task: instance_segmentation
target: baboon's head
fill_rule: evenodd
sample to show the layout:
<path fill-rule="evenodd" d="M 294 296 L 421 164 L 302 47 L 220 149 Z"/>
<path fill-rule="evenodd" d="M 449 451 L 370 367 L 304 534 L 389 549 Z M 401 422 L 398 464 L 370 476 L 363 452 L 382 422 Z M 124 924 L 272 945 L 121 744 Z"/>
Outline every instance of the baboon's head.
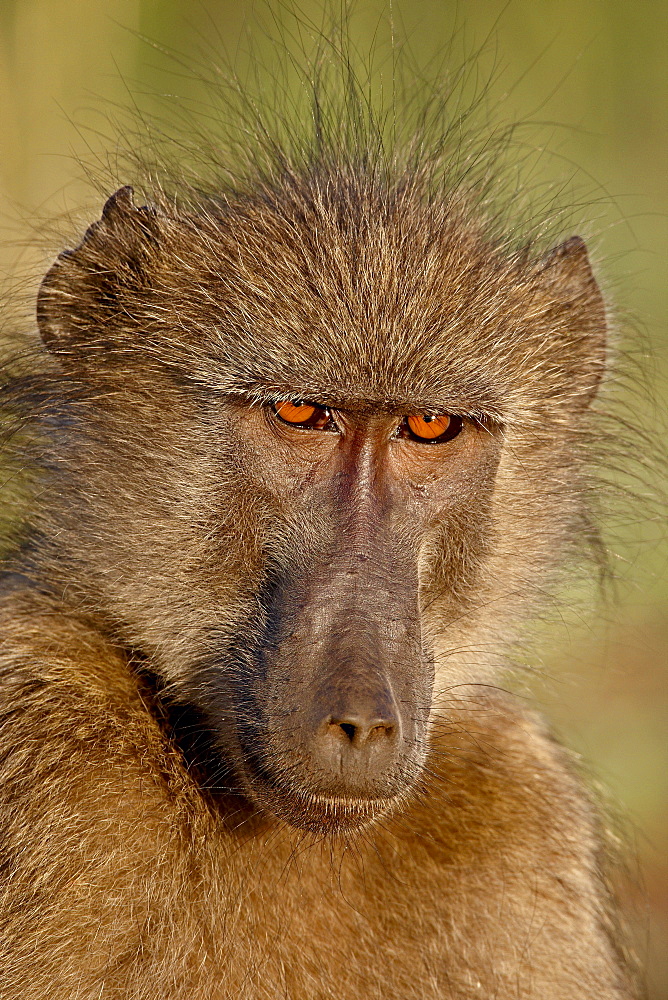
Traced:
<path fill-rule="evenodd" d="M 37 308 L 42 337 L 58 368 L 60 411 L 47 419 L 53 476 L 50 536 L 67 595 L 101 618 L 116 639 L 140 652 L 163 683 L 163 696 L 196 705 L 216 740 L 222 766 L 254 802 L 295 825 L 319 831 L 353 828 L 399 801 L 418 780 L 435 692 L 486 679 L 511 621 L 545 585 L 573 535 L 583 533 L 580 442 L 588 408 L 604 368 L 604 310 L 581 240 L 571 239 L 547 256 L 501 250 L 456 200 L 423 197 L 416 184 L 389 182 L 352 169 L 318 171 L 259 189 L 255 197 L 209 199 L 190 209 L 135 207 L 129 187 L 116 192 L 77 248 L 62 254 L 44 279 Z"/>

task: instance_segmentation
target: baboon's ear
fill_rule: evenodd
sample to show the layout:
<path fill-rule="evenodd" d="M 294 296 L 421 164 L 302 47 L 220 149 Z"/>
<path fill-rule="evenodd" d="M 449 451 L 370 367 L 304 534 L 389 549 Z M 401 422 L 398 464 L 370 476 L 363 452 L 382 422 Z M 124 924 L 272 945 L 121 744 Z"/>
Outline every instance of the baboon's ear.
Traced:
<path fill-rule="evenodd" d="M 550 310 L 555 322 L 555 332 L 559 340 L 565 364 L 572 376 L 574 390 L 582 406 L 587 406 L 594 398 L 606 369 L 606 356 L 607 326 L 605 304 L 591 267 L 584 241 L 575 235 L 547 253 L 539 264 L 538 273 L 543 292 L 552 304 Z"/>
<path fill-rule="evenodd" d="M 37 298 L 37 319 L 43 341 L 50 351 L 61 354 L 78 353 L 88 341 L 103 341 L 115 318 L 127 312 L 127 296 L 134 289 L 146 288 L 150 283 L 149 263 L 159 244 L 159 228 L 156 210 L 148 206 L 136 207 L 133 201 L 133 189 L 127 185 L 110 197 L 104 206 L 101 219 L 90 226 L 78 247 L 60 254 L 42 281 Z"/>

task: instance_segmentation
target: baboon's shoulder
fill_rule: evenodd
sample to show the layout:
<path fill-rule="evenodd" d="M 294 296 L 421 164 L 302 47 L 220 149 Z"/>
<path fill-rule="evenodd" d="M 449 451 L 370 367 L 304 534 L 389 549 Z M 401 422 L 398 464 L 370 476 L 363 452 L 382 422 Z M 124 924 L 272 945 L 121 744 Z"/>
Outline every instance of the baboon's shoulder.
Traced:
<path fill-rule="evenodd" d="M 39 801 L 54 820 L 60 814 L 54 803 L 77 801 L 94 815 L 109 806 L 109 798 L 125 797 L 125 806 L 130 807 L 132 787 L 140 781 L 145 791 L 153 779 L 165 774 L 166 742 L 144 699 L 141 687 L 125 656 L 88 623 L 67 610 L 52 597 L 27 583 L 18 586 L 5 584 L 0 591 L 0 803 L 10 804 L 13 816 L 20 817 L 23 809 L 40 811 Z"/>
<path fill-rule="evenodd" d="M 497 694 L 462 702 L 437 723 L 422 796 L 416 796 L 414 808 L 397 821 L 397 839 L 410 842 L 396 851 L 419 878 L 424 912 L 438 913 L 442 925 L 436 940 L 448 938 L 452 964 L 448 977 L 463 977 L 454 995 L 468 996 L 475 986 L 486 996 L 613 997 L 632 995 L 630 984 L 621 980 L 615 955 L 614 909 L 604 873 L 606 862 L 602 824 L 578 773 L 576 760 L 553 739 L 541 718 L 509 695 Z"/>

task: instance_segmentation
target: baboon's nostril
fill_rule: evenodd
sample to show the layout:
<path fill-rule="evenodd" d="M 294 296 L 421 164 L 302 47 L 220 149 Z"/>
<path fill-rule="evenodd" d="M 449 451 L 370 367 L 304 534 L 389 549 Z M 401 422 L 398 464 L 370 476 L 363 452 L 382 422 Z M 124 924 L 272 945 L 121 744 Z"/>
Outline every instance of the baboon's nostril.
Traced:
<path fill-rule="evenodd" d="M 348 715 L 342 718 L 332 717 L 329 722 L 330 730 L 338 731 L 341 735 L 345 735 L 350 744 L 357 746 L 361 746 L 372 740 L 391 736 L 395 727 L 395 719 L 388 714 L 387 718 L 380 718 L 375 715 L 366 718 L 362 715 Z"/>
<path fill-rule="evenodd" d="M 356 728 L 354 724 L 350 723 L 341 722 L 339 724 L 340 728 L 347 736 L 351 743 L 355 740 Z"/>

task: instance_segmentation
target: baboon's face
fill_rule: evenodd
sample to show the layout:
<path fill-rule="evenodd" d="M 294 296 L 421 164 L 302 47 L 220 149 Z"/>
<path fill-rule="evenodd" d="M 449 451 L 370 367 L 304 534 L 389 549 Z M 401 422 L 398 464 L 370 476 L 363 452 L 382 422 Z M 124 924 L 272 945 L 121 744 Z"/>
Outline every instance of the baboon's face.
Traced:
<path fill-rule="evenodd" d="M 115 195 L 77 249 L 61 255 L 43 283 L 37 310 L 42 337 L 65 371 L 65 414 L 53 468 L 62 471 L 54 529 L 69 592 L 103 615 L 120 639 L 143 652 L 167 688 L 204 712 L 225 769 L 257 804 L 293 824 L 319 832 L 353 828 L 392 806 L 416 784 L 425 752 L 439 630 L 460 653 L 473 680 L 486 680 L 479 665 L 535 577 L 541 586 L 577 516 L 571 438 L 598 382 L 604 361 L 604 313 L 580 240 L 529 266 L 521 255 L 504 258 L 455 212 L 424 208 L 414 194 L 388 196 L 386 202 L 332 183 L 317 192 L 294 190 L 222 213 L 160 215 L 133 205 L 127 188 Z"/>

